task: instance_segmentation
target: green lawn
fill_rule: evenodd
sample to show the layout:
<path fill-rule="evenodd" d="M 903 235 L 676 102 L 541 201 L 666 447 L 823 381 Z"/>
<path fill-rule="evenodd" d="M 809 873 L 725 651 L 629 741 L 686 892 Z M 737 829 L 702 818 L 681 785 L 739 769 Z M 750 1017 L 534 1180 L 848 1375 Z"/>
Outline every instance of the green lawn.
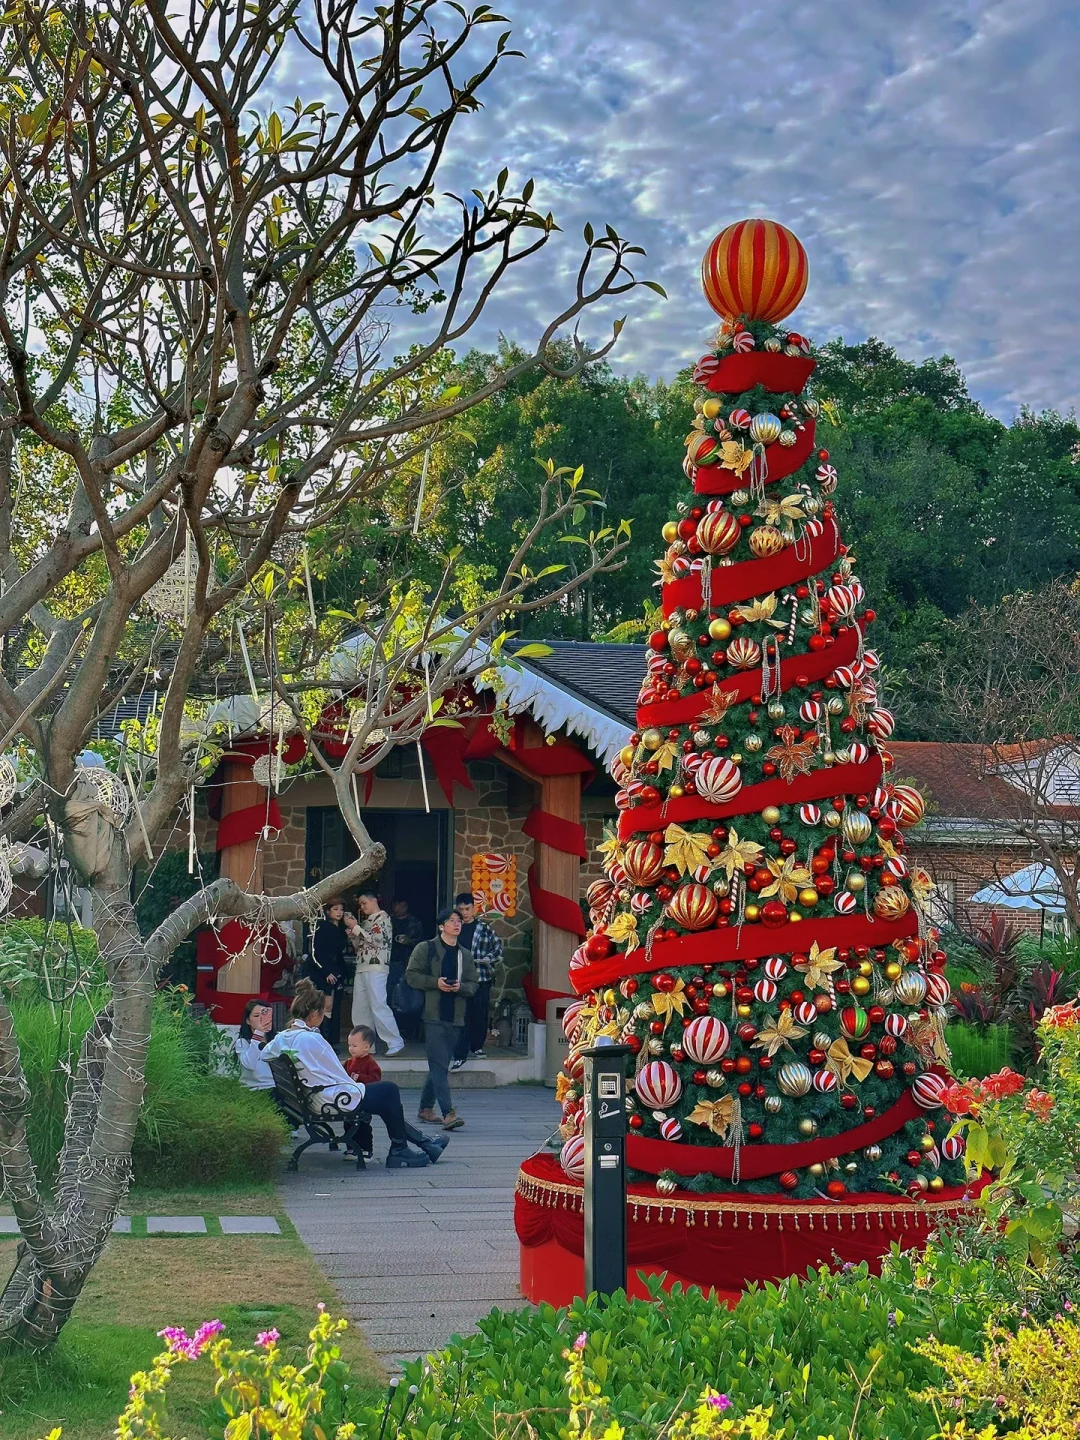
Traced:
<path fill-rule="evenodd" d="M 156 1334 L 166 1324 L 181 1324 L 190 1330 L 206 1319 L 221 1318 L 236 1341 L 248 1343 L 258 1331 L 274 1326 L 281 1332 L 283 1345 L 301 1352 L 319 1300 L 337 1310 L 337 1295 L 287 1221 L 273 1188 L 131 1193 L 126 1210 L 130 1214 L 276 1215 L 283 1232 L 280 1236 L 149 1237 L 138 1234 L 116 1237 L 89 1281 L 74 1317 L 47 1358 L 0 1350 L 0 1435 L 5 1440 L 36 1440 L 61 1424 L 65 1440 L 111 1440 L 132 1372 L 145 1367 L 162 1345 Z M 170 1411 L 171 1433 L 193 1440 L 207 1440 L 222 1433 L 207 1405 L 209 1365 L 179 1367 Z M 383 1383 L 382 1370 L 358 1330 L 349 1331 L 344 1346 L 356 1384 L 366 1388 Z M 0 1273 L 6 1274 L 16 1252 L 14 1239 L 0 1242 Z"/>

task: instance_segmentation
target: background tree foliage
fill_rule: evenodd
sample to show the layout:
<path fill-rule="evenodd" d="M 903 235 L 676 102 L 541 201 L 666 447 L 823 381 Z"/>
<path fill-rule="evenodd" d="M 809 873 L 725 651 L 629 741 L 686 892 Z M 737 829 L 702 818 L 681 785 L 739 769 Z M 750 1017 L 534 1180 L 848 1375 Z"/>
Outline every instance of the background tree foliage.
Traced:
<path fill-rule="evenodd" d="M 1006 595 L 1034 589 L 1080 570 L 1080 471 L 1072 457 L 1080 437 L 1074 417 L 1024 410 L 1010 426 L 987 414 L 969 394 L 963 375 L 950 356 L 910 362 L 876 338 L 854 346 L 837 339 L 823 346 L 815 378 L 816 392 L 837 402 L 842 423 L 820 435 L 841 473 L 838 505 L 876 611 L 875 640 L 887 660 L 891 700 L 905 738 L 928 738 L 952 731 L 939 694 L 917 684 L 924 660 L 957 643 L 947 623 L 972 605 L 993 606 Z M 619 375 L 604 361 L 567 380 L 535 371 L 524 373 L 479 406 L 429 455 L 429 504 L 441 497 L 440 519 L 426 537 L 434 548 L 456 533 L 478 575 L 489 576 L 522 530 L 543 478 L 538 458 L 583 465 L 589 481 L 604 493 L 611 514 L 633 519 L 633 540 L 621 567 L 596 576 L 558 607 L 532 619 L 530 633 L 550 637 L 638 639 L 645 628 L 643 602 L 656 603 L 654 562 L 671 492 L 677 485 L 694 392 L 688 369 L 669 382 Z M 496 354 L 472 350 L 455 363 L 443 356 L 449 378 L 473 391 L 520 363 L 521 353 L 505 342 Z M 362 561 L 352 554 L 326 567 L 327 603 L 354 584 Z M 544 559 L 581 564 L 590 551 L 581 527 L 577 541 L 549 535 Z"/>

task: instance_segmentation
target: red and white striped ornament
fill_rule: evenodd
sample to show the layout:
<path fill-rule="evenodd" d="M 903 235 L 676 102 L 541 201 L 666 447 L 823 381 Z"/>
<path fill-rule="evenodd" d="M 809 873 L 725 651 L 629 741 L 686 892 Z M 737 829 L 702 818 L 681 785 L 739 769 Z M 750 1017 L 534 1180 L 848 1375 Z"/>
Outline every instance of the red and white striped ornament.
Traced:
<path fill-rule="evenodd" d="M 801 822 L 807 826 L 817 826 L 821 821 L 821 810 L 816 804 L 808 803 L 804 803 L 799 806 L 798 814 Z"/>
<path fill-rule="evenodd" d="M 667 1117 L 661 1121 L 659 1126 L 661 1137 L 665 1140 L 673 1142 L 681 1140 L 682 1134 L 682 1128 L 678 1119 L 674 1117 Z"/>
<path fill-rule="evenodd" d="M 568 967 L 570 971 L 575 971 L 583 968 L 589 964 L 588 958 L 585 952 L 584 946 L 579 946 L 572 954 Z"/>
<path fill-rule="evenodd" d="M 946 1160 L 953 1161 L 960 1159 L 964 1153 L 965 1147 L 964 1137 L 959 1135 L 948 1135 L 942 1140 L 941 1149 L 942 1154 Z"/>
<path fill-rule="evenodd" d="M 833 673 L 833 678 L 836 684 L 842 688 L 849 689 L 855 684 L 857 677 L 855 671 L 852 667 L 844 666 L 837 668 Z"/>
<path fill-rule="evenodd" d="M 836 1089 L 838 1084 L 837 1077 L 834 1071 L 827 1069 L 820 1069 L 813 1074 L 812 1084 L 814 1089 L 823 1094 L 832 1092 Z"/>
<path fill-rule="evenodd" d="M 626 789 L 620 789 L 616 791 L 614 798 L 617 810 L 626 810 L 630 808 L 633 802 L 633 798 Z"/>
<path fill-rule="evenodd" d="M 631 913 L 639 918 L 647 912 L 653 903 L 654 896 L 649 892 L 640 891 L 633 894 L 629 902 Z"/>
<path fill-rule="evenodd" d="M 909 868 L 906 860 L 903 856 L 897 855 L 888 859 L 885 864 L 884 869 L 885 873 L 899 879 L 907 878 L 909 872 Z"/>
<path fill-rule="evenodd" d="M 749 330 L 744 330 L 736 333 L 733 338 L 732 343 L 732 347 L 735 352 L 740 353 L 746 352 L 755 348 L 756 341 L 754 335 Z"/>
<path fill-rule="evenodd" d="M 707 355 L 700 358 L 694 368 L 692 377 L 695 383 L 704 383 L 716 372 L 720 364 L 720 359 L 714 355 Z"/>
<path fill-rule="evenodd" d="M 775 1000 L 778 992 L 776 984 L 768 978 L 763 978 L 754 984 L 753 991 L 755 999 L 761 1003 L 770 1003 Z"/>
<path fill-rule="evenodd" d="M 585 1142 L 582 1136 L 576 1135 L 565 1142 L 560 1152 L 560 1163 L 565 1173 L 569 1178 L 577 1180 L 583 1179 L 585 1166 Z"/>
<path fill-rule="evenodd" d="M 635 1083 L 637 1094 L 642 1103 L 651 1109 L 666 1109 L 675 1104 L 682 1094 L 682 1081 L 673 1066 L 667 1062 L 658 1060 L 647 1063 L 638 1074 Z"/>
<path fill-rule="evenodd" d="M 926 1003 L 937 1006 L 944 1006 L 948 1004 L 952 995 L 950 983 L 944 974 L 935 971 L 930 973 L 926 976 Z"/>
<path fill-rule="evenodd" d="M 913 786 L 899 785 L 894 788 L 893 800 L 900 808 L 895 817 L 900 828 L 908 828 L 920 823 L 925 812 L 925 803 L 920 792 Z"/>
<path fill-rule="evenodd" d="M 867 719 L 867 729 L 878 739 L 888 739 L 892 734 L 895 728 L 895 718 L 889 710 L 883 708 L 874 710 Z"/>
<path fill-rule="evenodd" d="M 572 1044 L 576 1039 L 581 1026 L 582 1013 L 585 1008 L 585 1001 L 577 1000 L 568 1005 L 562 1016 L 562 1028 L 565 1038 Z"/>
<path fill-rule="evenodd" d="M 824 598 L 828 606 L 839 619 L 850 619 L 853 615 L 858 602 L 858 597 L 853 587 L 849 585 L 835 585 L 828 590 Z"/>
<path fill-rule="evenodd" d="M 770 980 L 779 981 L 785 976 L 788 970 L 788 963 L 781 956 L 772 956 L 766 960 L 763 968 L 765 976 Z"/>
<path fill-rule="evenodd" d="M 796 1005 L 794 1009 L 795 1018 L 800 1025 L 810 1026 L 816 1023 L 819 1018 L 817 1008 L 812 1002 L 803 1000 Z"/>
<path fill-rule="evenodd" d="M 749 427 L 752 417 L 746 409 L 742 408 L 736 408 L 730 412 L 729 419 L 729 424 L 732 428 L 741 429 L 745 429 Z"/>
<path fill-rule="evenodd" d="M 869 649 L 863 651 L 861 662 L 866 671 L 875 671 L 879 669 L 881 664 L 880 657 L 876 651 Z"/>
<path fill-rule="evenodd" d="M 898 1012 L 891 1012 L 885 1018 L 884 1027 L 887 1035 L 897 1039 L 903 1038 L 909 1029 L 907 1017 Z"/>
<path fill-rule="evenodd" d="M 872 798 L 872 806 L 881 810 L 886 806 L 891 796 L 891 789 L 879 784 L 875 789 Z"/>
<path fill-rule="evenodd" d="M 699 796 L 711 804 L 722 804 L 733 799 L 742 788 L 743 780 L 740 767 L 727 757 L 715 756 L 699 765 L 693 776 L 695 787 Z"/>
<path fill-rule="evenodd" d="M 834 908 L 839 915 L 850 915 L 856 910 L 858 903 L 858 896 L 848 891 L 838 891 L 834 897 Z"/>
<path fill-rule="evenodd" d="M 800 707 L 800 716 L 804 723 L 809 724 L 817 723 L 824 717 L 825 709 L 821 701 L 808 699 L 803 701 Z"/>
<path fill-rule="evenodd" d="M 744 635 L 732 641 L 728 646 L 726 652 L 727 663 L 734 669 L 750 669 L 760 664 L 762 655 L 761 647 L 756 641 Z"/>
<path fill-rule="evenodd" d="M 829 494 L 836 490 L 838 479 L 838 473 L 835 467 L 829 464 L 822 464 L 817 468 L 816 478 L 823 492 Z"/>
<path fill-rule="evenodd" d="M 851 763 L 859 764 L 863 763 L 869 758 L 870 752 L 868 747 L 863 741 L 855 741 L 848 748 L 849 755 Z"/>
<path fill-rule="evenodd" d="M 683 1031 L 681 1042 L 683 1050 L 691 1060 L 698 1064 L 714 1064 L 726 1054 L 730 1044 L 730 1036 L 727 1026 L 715 1016 L 702 1016 L 693 1020 Z"/>
<path fill-rule="evenodd" d="M 706 514 L 698 524 L 696 537 L 702 549 L 711 555 L 725 555 L 735 548 L 742 533 L 742 529 L 735 518 L 729 511 L 722 510 Z"/>
<path fill-rule="evenodd" d="M 912 1097 L 921 1108 L 932 1109 L 940 1107 L 943 1102 L 943 1095 L 949 1082 L 940 1075 L 928 1071 L 916 1077 L 911 1086 Z"/>

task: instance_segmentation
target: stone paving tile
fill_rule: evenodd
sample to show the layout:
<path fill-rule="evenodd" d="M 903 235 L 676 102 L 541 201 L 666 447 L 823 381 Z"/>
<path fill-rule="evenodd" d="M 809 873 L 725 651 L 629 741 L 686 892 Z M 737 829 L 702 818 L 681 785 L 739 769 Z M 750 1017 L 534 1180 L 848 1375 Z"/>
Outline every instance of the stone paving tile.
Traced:
<path fill-rule="evenodd" d="M 15 1216 L 11 1215 L 0 1215 L 0 1234 L 19 1234 L 19 1229 L 18 1222 Z"/>
<path fill-rule="evenodd" d="M 147 1233 L 207 1234 L 206 1220 L 201 1216 L 147 1216 Z"/>
<path fill-rule="evenodd" d="M 114 1222 L 112 1226 L 112 1233 L 117 1234 L 131 1234 L 132 1230 L 132 1217 L 128 1216 L 119 1216 Z"/>
<path fill-rule="evenodd" d="M 282 1229 L 274 1216 L 221 1216 L 219 1218 L 223 1234 L 280 1234 Z"/>
<path fill-rule="evenodd" d="M 389 1368 L 442 1345 L 453 1333 L 469 1333 L 493 1307 L 512 1308 L 522 1303 L 517 1284 L 518 1247 L 513 1228 L 513 1192 L 519 1162 L 546 1141 L 558 1116 L 550 1089 L 499 1089 L 471 1092 L 461 1104 L 467 1119 L 437 1165 L 411 1171 L 389 1171 L 377 1163 L 361 1174 L 343 1175 L 336 1157 L 312 1151 L 302 1159 L 300 1172 L 282 1176 L 280 1187 L 290 1220 L 338 1287 L 346 1314 L 356 1321 Z"/>

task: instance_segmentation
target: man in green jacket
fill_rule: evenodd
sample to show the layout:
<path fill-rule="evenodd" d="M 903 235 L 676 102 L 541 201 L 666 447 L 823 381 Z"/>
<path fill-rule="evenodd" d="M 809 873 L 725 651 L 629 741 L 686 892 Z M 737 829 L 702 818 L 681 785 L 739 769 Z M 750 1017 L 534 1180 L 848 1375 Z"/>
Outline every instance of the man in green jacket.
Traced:
<path fill-rule="evenodd" d="M 445 1130 L 456 1130 L 465 1124 L 454 1109 L 449 1083 L 448 1072 L 465 1020 L 466 1000 L 476 993 L 478 982 L 477 970 L 470 951 L 459 943 L 462 921 L 456 910 L 447 907 L 437 915 L 438 937 L 417 944 L 410 957 L 405 978 L 408 985 L 425 994 L 424 1021 L 428 1075 L 421 1094 L 418 1119 L 425 1124 L 441 1124 Z M 436 1100 L 442 1113 L 441 1122 L 434 1108 Z"/>

